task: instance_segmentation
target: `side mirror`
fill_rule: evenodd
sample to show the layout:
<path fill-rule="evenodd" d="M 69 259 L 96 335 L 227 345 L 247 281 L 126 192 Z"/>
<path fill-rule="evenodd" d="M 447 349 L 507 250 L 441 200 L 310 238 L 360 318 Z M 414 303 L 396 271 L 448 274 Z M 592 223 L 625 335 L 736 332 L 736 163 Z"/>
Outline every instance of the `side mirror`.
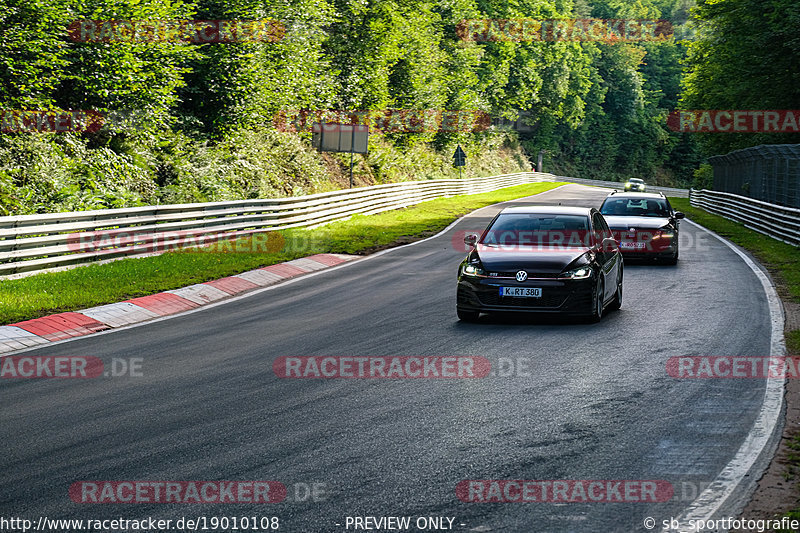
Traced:
<path fill-rule="evenodd" d="M 674 214 L 674 218 L 677 219 L 683 219 L 685 218 L 685 214 L 682 212 L 676 211 Z"/>
<path fill-rule="evenodd" d="M 602 251 L 607 253 L 616 251 L 618 248 L 618 243 L 615 239 L 611 238 L 604 238 L 602 242 Z"/>
<path fill-rule="evenodd" d="M 469 234 L 464 237 L 464 243 L 469 246 L 475 246 L 477 242 L 478 236 L 474 234 Z"/>

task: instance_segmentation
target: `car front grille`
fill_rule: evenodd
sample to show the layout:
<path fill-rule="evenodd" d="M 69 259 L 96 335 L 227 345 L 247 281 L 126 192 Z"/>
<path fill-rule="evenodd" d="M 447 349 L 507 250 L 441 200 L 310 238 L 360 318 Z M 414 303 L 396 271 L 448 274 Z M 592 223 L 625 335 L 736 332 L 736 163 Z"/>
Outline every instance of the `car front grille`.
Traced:
<path fill-rule="evenodd" d="M 560 274 L 556 273 L 545 273 L 527 272 L 528 276 L 528 279 L 557 279 Z M 504 272 L 491 272 L 488 278 L 508 278 L 515 279 L 516 275 L 519 270 L 514 271 Z"/>

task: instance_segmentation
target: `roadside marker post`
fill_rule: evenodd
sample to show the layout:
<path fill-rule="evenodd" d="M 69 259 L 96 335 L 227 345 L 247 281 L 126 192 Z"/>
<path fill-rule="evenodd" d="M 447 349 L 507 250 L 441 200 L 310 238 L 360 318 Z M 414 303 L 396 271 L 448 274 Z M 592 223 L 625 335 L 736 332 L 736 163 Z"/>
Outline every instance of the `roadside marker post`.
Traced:
<path fill-rule="evenodd" d="M 453 156 L 454 160 L 454 166 L 458 167 L 459 171 L 459 180 L 461 177 L 461 167 L 465 166 L 466 159 L 466 155 L 459 143 Z"/>

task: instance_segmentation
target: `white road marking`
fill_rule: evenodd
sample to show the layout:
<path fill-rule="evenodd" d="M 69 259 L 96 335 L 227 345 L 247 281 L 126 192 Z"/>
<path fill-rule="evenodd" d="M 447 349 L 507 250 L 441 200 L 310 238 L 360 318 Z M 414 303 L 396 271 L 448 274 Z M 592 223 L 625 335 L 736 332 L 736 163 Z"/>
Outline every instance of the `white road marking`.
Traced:
<path fill-rule="evenodd" d="M 705 490 L 690 504 L 677 519 L 681 523 L 680 532 L 690 532 L 688 525 L 690 520 L 710 520 L 735 493 L 763 452 L 771 448 L 770 444 L 775 444 L 776 430 L 779 424 L 783 406 L 784 383 L 785 379 L 767 378 L 763 402 L 753 426 L 734 457 L 723 469 Z M 733 250 L 755 274 L 765 291 L 769 308 L 772 329 L 770 339 L 770 357 L 784 357 L 786 350 L 783 334 L 784 326 L 784 318 L 782 304 L 770 279 L 759 266 L 752 261 L 750 257 L 726 239 L 696 223 L 686 220 L 690 224 L 707 232 Z M 735 509 L 725 513 L 732 516 L 742 510 Z M 663 533 L 675 531 L 669 528 L 663 528 Z"/>

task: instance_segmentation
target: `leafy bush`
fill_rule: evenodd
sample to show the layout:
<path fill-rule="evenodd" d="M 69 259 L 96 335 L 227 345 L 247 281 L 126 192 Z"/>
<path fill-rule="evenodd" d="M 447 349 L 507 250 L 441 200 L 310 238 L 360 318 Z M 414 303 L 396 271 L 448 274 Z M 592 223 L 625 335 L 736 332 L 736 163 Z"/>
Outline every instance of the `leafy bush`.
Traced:
<path fill-rule="evenodd" d="M 697 189 L 713 189 L 713 167 L 707 163 L 702 163 L 699 168 L 694 171 L 693 175 L 692 188 Z"/>
<path fill-rule="evenodd" d="M 19 134 L 0 137 L 0 215 L 22 214 L 124 207 L 162 203 L 184 203 L 304 195 L 346 186 L 350 159 L 348 154 L 320 154 L 311 148 L 307 139 L 299 135 L 266 129 L 254 130 L 241 129 L 230 133 L 218 142 L 194 139 L 182 133 L 167 130 L 157 133 L 149 132 L 91 148 L 90 140 L 71 134 Z M 452 164 L 453 145 L 436 152 L 428 143 L 393 144 L 381 135 L 373 135 L 369 155 L 356 157 L 355 179 L 358 185 L 459 176 Z M 469 157 L 464 177 L 506 173 L 530 168 L 521 150 L 507 146 L 510 140 L 504 135 L 466 137 L 463 146 Z"/>

